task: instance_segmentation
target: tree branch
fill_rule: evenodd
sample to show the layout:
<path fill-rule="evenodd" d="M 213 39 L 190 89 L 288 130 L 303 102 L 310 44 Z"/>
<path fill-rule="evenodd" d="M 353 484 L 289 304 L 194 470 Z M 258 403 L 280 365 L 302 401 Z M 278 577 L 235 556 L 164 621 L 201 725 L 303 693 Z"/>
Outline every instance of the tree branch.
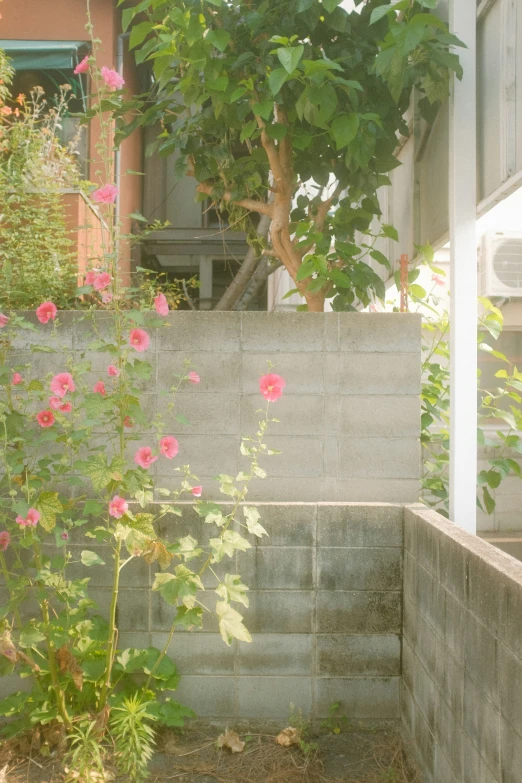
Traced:
<path fill-rule="evenodd" d="M 325 220 L 329 210 L 334 200 L 339 196 L 343 189 L 341 183 L 338 183 L 332 195 L 318 206 L 316 214 L 314 218 L 314 222 L 319 231 L 323 229 Z"/>
<path fill-rule="evenodd" d="M 234 310 L 239 311 L 246 311 L 251 302 L 260 292 L 270 275 L 277 269 L 284 265 L 279 259 L 269 262 L 264 254 L 260 261 L 243 293 L 234 306 Z"/>
<path fill-rule="evenodd" d="M 272 216 L 273 212 L 273 208 L 271 204 L 248 198 L 236 199 L 233 198 L 231 193 L 227 191 L 220 198 L 226 202 L 231 202 L 252 212 L 256 212 L 262 215 Z M 215 197 L 214 194 L 215 185 L 209 182 L 203 182 L 197 185 L 197 192 L 204 193 L 211 197 Z"/>

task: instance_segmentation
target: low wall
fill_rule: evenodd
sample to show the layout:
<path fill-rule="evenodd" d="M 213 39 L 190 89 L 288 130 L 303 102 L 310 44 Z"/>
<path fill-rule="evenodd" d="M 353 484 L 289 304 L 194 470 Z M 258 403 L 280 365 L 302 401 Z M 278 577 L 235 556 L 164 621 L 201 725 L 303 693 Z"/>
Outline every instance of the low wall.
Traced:
<path fill-rule="evenodd" d="M 522 564 L 421 506 L 406 508 L 404 523 L 404 607 L 401 707 L 402 724 L 426 783 L 519 783 L 522 778 Z"/>

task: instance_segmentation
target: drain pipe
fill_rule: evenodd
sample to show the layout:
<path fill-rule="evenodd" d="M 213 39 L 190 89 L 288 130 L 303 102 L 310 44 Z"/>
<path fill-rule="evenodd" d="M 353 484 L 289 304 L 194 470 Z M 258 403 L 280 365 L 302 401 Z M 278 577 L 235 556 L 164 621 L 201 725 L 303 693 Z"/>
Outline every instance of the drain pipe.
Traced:
<path fill-rule="evenodd" d="M 121 216 L 121 181 L 122 177 L 121 168 L 121 150 L 118 146 L 114 153 L 114 162 L 115 184 L 117 188 L 117 195 L 115 203 L 115 225 L 118 226 Z M 124 41 L 129 38 L 129 32 L 118 35 L 117 46 L 116 69 L 119 75 L 123 77 L 124 53 Z M 116 247 L 116 256 L 118 259 L 118 253 L 119 247 Z"/>

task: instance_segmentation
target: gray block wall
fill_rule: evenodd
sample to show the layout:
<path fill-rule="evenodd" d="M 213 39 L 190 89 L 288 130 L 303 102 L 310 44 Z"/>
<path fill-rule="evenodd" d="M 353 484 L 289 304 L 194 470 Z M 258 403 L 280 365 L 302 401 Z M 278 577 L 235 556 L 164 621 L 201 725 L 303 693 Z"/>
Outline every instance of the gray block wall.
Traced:
<path fill-rule="evenodd" d="M 404 606 L 401 711 L 403 729 L 424 776 L 424 783 L 519 783 L 522 779 L 522 564 L 422 507 L 406 508 L 404 523 Z"/>
<path fill-rule="evenodd" d="M 419 495 L 420 457 L 420 316 L 414 314 L 173 312 L 165 319 L 166 327 L 154 330 L 149 350 L 138 358 L 153 361 L 153 381 L 144 383 L 143 405 L 152 417 L 156 411 L 165 413 L 169 398 L 166 394 L 188 358 L 202 378 L 198 386 L 187 384 L 177 396 L 176 412 L 184 415 L 191 424 L 174 423 L 171 429 L 180 442 L 180 455 L 174 462 L 159 460 L 149 471 L 157 476 L 159 486 L 176 486 L 180 477 L 172 469 L 188 462 L 205 487 L 205 497 L 221 497 L 214 478 L 219 473 L 235 474 L 245 466 L 239 451 L 240 437 L 256 433 L 258 418 L 256 410 L 265 404 L 259 392 L 259 377 L 267 372 L 267 360 L 275 364 L 274 370 L 286 379 L 285 395 L 270 408 L 281 423 L 271 425 L 267 443 L 282 453 L 266 459 L 267 480 L 252 482 L 249 499 L 269 501 L 305 501 L 416 502 Z M 93 370 L 88 382 L 106 378 L 107 356 L 88 347 L 98 336 L 82 313 L 59 313 L 63 325 L 54 336 L 50 327 L 35 334 L 23 332 L 17 344 L 16 361 L 32 361 L 36 378 L 63 369 L 67 351 L 92 361 Z M 30 354 L 26 349 L 30 341 L 40 340 L 60 353 Z M 95 314 L 100 333 L 106 333 L 110 316 L 104 313 Z"/>

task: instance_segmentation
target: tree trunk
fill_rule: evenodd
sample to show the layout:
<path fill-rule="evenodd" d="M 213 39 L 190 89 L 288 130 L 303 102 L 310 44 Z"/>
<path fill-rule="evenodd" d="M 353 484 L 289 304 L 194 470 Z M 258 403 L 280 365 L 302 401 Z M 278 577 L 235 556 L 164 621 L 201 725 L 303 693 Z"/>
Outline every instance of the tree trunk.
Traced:
<path fill-rule="evenodd" d="M 241 311 L 247 310 L 250 303 L 258 295 L 265 284 L 268 278 L 274 271 L 282 266 L 282 262 L 277 259 L 270 260 L 265 257 L 262 257 L 243 293 L 234 306 L 234 310 Z"/>
<path fill-rule="evenodd" d="M 319 292 L 312 294 L 306 293 L 304 294 L 308 308 L 308 312 L 324 312 L 325 296 L 323 292 L 319 291 Z"/>

